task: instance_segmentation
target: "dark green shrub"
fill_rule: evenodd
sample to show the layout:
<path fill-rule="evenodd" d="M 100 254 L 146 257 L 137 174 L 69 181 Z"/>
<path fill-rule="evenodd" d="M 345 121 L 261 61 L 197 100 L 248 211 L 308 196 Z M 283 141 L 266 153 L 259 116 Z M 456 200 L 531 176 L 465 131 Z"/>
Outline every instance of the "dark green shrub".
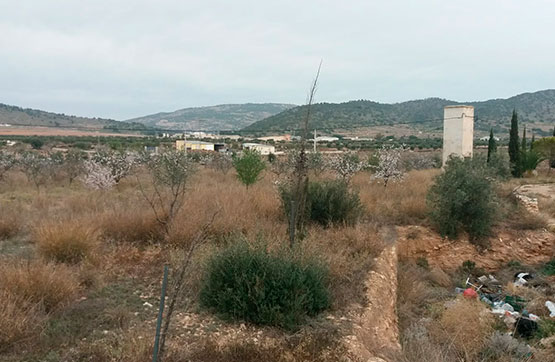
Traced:
<path fill-rule="evenodd" d="M 418 257 L 416 260 L 416 265 L 426 270 L 428 270 L 430 269 L 428 260 L 424 257 Z"/>
<path fill-rule="evenodd" d="M 259 247 L 250 247 L 244 242 L 239 242 L 215 254 L 208 262 L 206 274 L 202 282 L 200 294 L 200 303 L 202 307 L 212 310 L 226 318 L 243 320 L 257 324 L 277 326 L 293 330 L 308 316 L 314 316 L 330 306 L 330 296 L 327 287 L 327 268 L 313 261 L 302 261 L 291 252 L 271 253 Z"/>
<path fill-rule="evenodd" d="M 546 275 L 555 275 L 555 259 L 553 259 L 546 263 L 545 265 L 542 269 L 542 272 Z"/>
<path fill-rule="evenodd" d="M 461 230 L 468 232 L 471 242 L 478 243 L 490 234 L 491 228 L 497 213 L 496 197 L 492 177 L 480 158 L 475 160 L 469 159 L 452 158 L 447 162 L 444 172 L 437 177 L 428 194 L 428 202 L 431 220 L 437 227 L 441 235 L 451 238 L 456 238 Z"/>
<path fill-rule="evenodd" d="M 333 180 L 335 181 L 313 182 L 309 182 L 308 189 L 306 207 L 306 212 L 309 219 L 322 225 L 327 226 L 337 223 L 351 225 L 355 223 L 360 218 L 363 208 L 361 201 L 357 192 L 349 190 L 348 184 L 341 180 Z M 281 187 L 280 194 L 283 207 L 287 216 L 289 216 L 289 212 L 292 194 L 289 187 Z"/>
<path fill-rule="evenodd" d="M 44 144 L 43 140 L 42 140 L 39 138 L 32 138 L 29 140 L 29 144 L 33 147 L 32 148 L 37 150 L 42 148 Z"/>

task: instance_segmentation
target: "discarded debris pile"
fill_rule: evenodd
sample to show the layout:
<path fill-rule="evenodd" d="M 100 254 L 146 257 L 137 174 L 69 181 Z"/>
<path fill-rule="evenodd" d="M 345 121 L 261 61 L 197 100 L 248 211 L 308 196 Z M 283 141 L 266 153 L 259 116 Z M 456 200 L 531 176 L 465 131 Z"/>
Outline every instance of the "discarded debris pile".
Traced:
<path fill-rule="evenodd" d="M 546 287 L 546 284 L 540 280 L 536 281 L 534 275 L 526 272 L 519 272 L 514 275 L 514 281 L 505 287 L 492 275 L 483 275 L 477 278 L 470 276 L 467 278 L 465 284 L 466 288 L 455 288 L 456 293 L 462 294 L 464 298 L 473 299 L 478 299 L 488 305 L 489 305 L 491 313 L 502 319 L 509 332 L 508 336 L 518 337 L 529 339 L 535 336 L 538 331 L 538 325 L 542 318 L 551 319 L 555 318 L 555 303 L 548 300 L 545 303 L 544 318 L 528 311 L 527 306 L 530 301 L 523 296 L 528 293 L 530 289 L 537 289 L 541 290 Z"/>

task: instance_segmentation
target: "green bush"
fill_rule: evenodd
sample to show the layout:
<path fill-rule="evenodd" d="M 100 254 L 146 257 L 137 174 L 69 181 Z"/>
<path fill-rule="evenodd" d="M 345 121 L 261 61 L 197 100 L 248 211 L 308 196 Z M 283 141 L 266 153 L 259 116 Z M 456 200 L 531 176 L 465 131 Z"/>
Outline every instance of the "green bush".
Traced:
<path fill-rule="evenodd" d="M 350 225 L 354 224 L 360 218 L 363 208 L 361 201 L 357 192 L 349 190 L 348 184 L 341 180 L 333 180 L 335 181 L 313 182 L 309 183 L 308 188 L 306 207 L 307 218 L 322 225 L 326 226 L 339 223 Z M 290 187 L 281 187 L 280 194 L 283 207 L 287 216 L 289 215 L 292 193 Z"/>
<path fill-rule="evenodd" d="M 492 225 L 496 217 L 497 211 L 496 197 L 492 178 L 490 173 L 484 165 L 483 160 L 479 159 L 474 160 L 470 159 L 451 158 L 447 163 L 444 172 L 437 177 L 428 194 L 428 202 L 431 220 L 437 227 L 441 235 L 451 238 L 456 238 L 461 230 L 468 232 L 471 242 L 479 244 L 484 238 L 490 234 Z"/>
<path fill-rule="evenodd" d="M 245 185 L 247 189 L 253 184 L 259 180 L 261 173 L 265 168 L 266 166 L 264 162 L 260 157 L 260 153 L 255 150 L 246 149 L 240 157 L 234 157 L 233 161 L 233 165 L 236 170 L 238 179 Z"/>
<path fill-rule="evenodd" d="M 201 285 L 200 298 L 200 305 L 227 318 L 247 321 L 257 324 L 278 326 L 288 329 L 294 329 L 308 316 L 314 316 L 330 306 L 330 296 L 327 287 L 327 268 L 321 264 L 314 261 L 302 261 L 291 252 L 271 253 L 259 247 L 250 247 L 244 241 L 232 245 L 215 254 L 208 262 L 206 273 Z"/>
<path fill-rule="evenodd" d="M 543 268 L 542 267 L 542 272 L 546 275 L 551 275 L 549 276 L 555 275 L 555 259 L 551 259 L 548 263 L 547 262 Z"/>

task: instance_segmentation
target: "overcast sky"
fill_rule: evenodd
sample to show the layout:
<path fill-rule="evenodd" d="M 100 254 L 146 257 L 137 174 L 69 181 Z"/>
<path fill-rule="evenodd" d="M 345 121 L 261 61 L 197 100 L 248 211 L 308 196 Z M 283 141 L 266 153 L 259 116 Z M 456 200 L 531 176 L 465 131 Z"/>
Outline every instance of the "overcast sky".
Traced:
<path fill-rule="evenodd" d="M 0 103 L 79 115 L 123 119 L 187 107 L 227 103 L 266 102 L 303 103 L 311 80 L 321 58 L 323 62 L 317 98 L 318 102 L 339 102 L 357 99 L 393 102 L 436 96 L 461 101 L 508 97 L 519 93 L 555 87 L 555 0 L 433 0 L 331 1 L 319 0 L 271 1 L 106 0 L 0 0 Z"/>

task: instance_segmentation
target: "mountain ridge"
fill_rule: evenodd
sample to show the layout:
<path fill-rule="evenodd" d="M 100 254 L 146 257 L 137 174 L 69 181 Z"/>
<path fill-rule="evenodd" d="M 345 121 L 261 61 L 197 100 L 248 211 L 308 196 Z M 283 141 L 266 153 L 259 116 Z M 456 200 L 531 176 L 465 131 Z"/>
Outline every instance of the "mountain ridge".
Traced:
<path fill-rule="evenodd" d="M 482 101 L 460 102 L 436 97 L 393 103 L 383 103 L 367 100 L 356 100 L 339 103 L 318 103 L 313 105 L 312 109 L 311 128 L 324 129 L 347 129 L 387 125 L 412 124 L 431 129 L 441 127 L 443 119 L 443 108 L 448 105 L 471 105 L 475 107 L 475 127 L 479 130 L 488 130 L 493 127 L 496 132 L 505 132 L 513 109 L 516 109 L 522 122 L 541 123 L 555 123 L 555 88 L 540 91 L 523 93 L 507 98 L 499 98 Z M 298 128 L 299 120 L 307 105 L 303 105 L 290 109 L 247 126 L 242 130 L 257 132 L 285 131 Z"/>
<path fill-rule="evenodd" d="M 152 127 L 165 129 L 184 130 L 220 130 L 224 131 L 237 130 L 242 128 L 267 117 L 281 112 L 295 106 L 291 104 L 277 103 L 247 103 L 239 104 L 223 104 L 211 106 L 191 107 L 180 109 L 170 112 L 160 112 L 146 116 L 133 118 L 124 122 L 137 122 Z"/>
<path fill-rule="evenodd" d="M 0 123 L 18 126 L 32 126 L 66 128 L 78 128 L 94 130 L 102 129 L 125 130 L 144 130 L 148 129 L 144 125 L 136 123 L 128 123 L 105 118 L 91 117 L 85 117 L 52 112 L 31 108 L 25 108 L 17 106 L 0 103 Z"/>

